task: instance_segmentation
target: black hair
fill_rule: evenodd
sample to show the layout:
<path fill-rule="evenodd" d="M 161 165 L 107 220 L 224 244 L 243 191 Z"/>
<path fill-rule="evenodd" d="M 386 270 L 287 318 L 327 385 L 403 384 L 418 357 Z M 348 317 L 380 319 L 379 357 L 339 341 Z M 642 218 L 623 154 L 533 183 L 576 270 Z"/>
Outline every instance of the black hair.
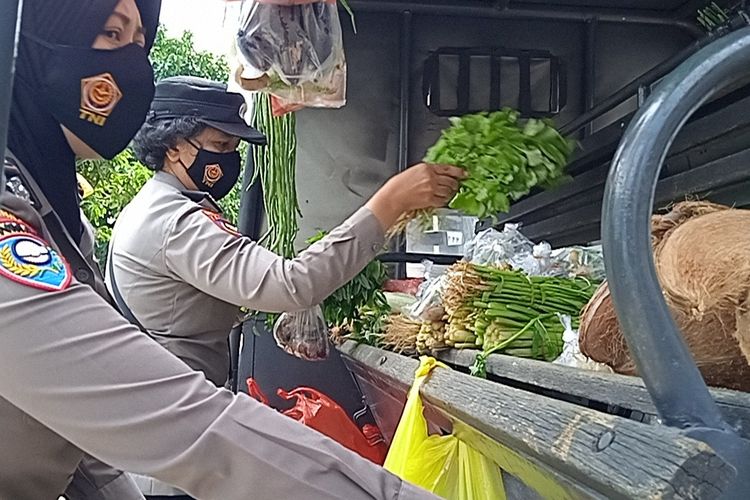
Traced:
<path fill-rule="evenodd" d="M 178 118 L 164 119 L 148 118 L 133 140 L 132 144 L 136 157 L 151 170 L 158 171 L 163 168 L 167 151 L 176 146 L 179 141 L 192 138 L 201 133 L 208 126 L 198 121 L 197 117 L 187 116 Z"/>

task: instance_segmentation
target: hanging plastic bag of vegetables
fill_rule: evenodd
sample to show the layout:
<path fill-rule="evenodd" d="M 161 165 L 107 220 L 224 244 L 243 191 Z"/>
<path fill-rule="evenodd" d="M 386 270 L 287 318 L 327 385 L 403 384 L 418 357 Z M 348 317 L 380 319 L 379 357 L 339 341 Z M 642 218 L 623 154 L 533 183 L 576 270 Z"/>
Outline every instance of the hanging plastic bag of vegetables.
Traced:
<path fill-rule="evenodd" d="M 316 306 L 306 310 L 295 312 L 282 313 L 274 325 L 273 335 L 277 345 L 287 353 L 302 359 L 311 361 L 325 359 L 329 353 L 329 330 L 326 324 L 321 306 Z"/>
<path fill-rule="evenodd" d="M 306 107 L 339 108 L 345 104 L 346 64 L 336 0 L 243 0 L 240 28 L 237 37 L 237 50 L 241 66 L 234 76 L 243 89 L 270 93 L 275 117 Z"/>

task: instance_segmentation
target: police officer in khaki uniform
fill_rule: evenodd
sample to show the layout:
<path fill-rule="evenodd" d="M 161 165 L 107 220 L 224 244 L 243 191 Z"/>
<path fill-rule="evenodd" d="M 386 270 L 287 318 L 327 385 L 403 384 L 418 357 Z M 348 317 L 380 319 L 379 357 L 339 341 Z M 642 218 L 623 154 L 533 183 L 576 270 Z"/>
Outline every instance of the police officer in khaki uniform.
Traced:
<path fill-rule="evenodd" d="M 102 283 L 80 248 L 82 233 L 74 167 L 75 157 L 111 157 L 127 145 L 147 113 L 154 87 L 146 50 L 153 40 L 158 20 L 159 0 L 25 0 L 6 154 L 6 182 L 0 186 L 0 367 L 0 498 L 18 500 L 54 499 L 64 490 L 84 452 L 120 469 L 148 475 L 177 486 L 198 499 L 411 499 L 434 498 L 326 438 L 244 396 L 218 388 L 119 315 L 108 300 Z M 382 211 L 381 227 L 386 227 L 396 215 Z"/>
<path fill-rule="evenodd" d="M 229 369 L 228 335 L 241 307 L 272 312 L 303 310 L 318 304 L 364 268 L 384 245 L 384 226 L 378 212 L 381 206 L 405 208 L 441 204 L 453 194 L 460 170 L 447 166 L 421 165 L 393 178 L 372 200 L 322 240 L 289 261 L 263 248 L 250 238 L 241 236 L 222 216 L 216 201 L 228 194 L 239 178 L 241 162 L 237 149 L 240 139 L 262 145 L 266 139 L 241 119 L 244 100 L 239 94 L 227 93 L 225 85 L 194 77 L 173 77 L 158 82 L 149 117 L 132 143 L 138 159 L 157 172 L 123 211 L 114 228 L 106 283 L 125 315 L 142 326 L 158 342 L 220 387 L 225 384 Z M 179 495 L 179 490 L 138 477 L 144 494 Z M 429 183 L 435 178 L 439 181 L 435 189 Z M 430 186 L 420 191 L 420 183 Z"/>

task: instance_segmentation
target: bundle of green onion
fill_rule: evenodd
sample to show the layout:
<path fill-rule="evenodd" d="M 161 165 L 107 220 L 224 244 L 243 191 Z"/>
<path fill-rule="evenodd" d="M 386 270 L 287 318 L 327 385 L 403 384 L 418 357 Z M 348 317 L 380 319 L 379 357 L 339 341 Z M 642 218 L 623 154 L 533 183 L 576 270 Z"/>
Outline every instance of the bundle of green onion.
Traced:
<path fill-rule="evenodd" d="M 598 283 L 582 279 L 530 276 L 520 271 L 475 265 L 463 261 L 454 265 L 448 272 L 448 285 L 443 295 L 443 303 L 449 316 L 448 334 L 453 344 L 458 347 L 469 347 L 473 340 L 474 346 L 483 350 L 480 361 L 490 354 L 497 352 L 505 354 L 552 361 L 562 353 L 564 328 L 559 315 L 570 315 L 573 327 L 577 328 L 580 313 L 595 291 Z"/>
<path fill-rule="evenodd" d="M 730 20 L 730 11 L 721 7 L 714 2 L 711 3 L 698 11 L 697 21 L 708 33 L 718 28 L 727 24 Z"/>

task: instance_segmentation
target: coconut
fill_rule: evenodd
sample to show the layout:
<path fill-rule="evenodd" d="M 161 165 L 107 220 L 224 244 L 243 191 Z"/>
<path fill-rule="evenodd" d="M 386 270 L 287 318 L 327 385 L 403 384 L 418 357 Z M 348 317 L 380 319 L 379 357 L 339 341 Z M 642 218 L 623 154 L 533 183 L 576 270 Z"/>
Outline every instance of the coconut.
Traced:
<path fill-rule="evenodd" d="M 652 220 L 652 239 L 656 269 L 666 302 L 706 382 L 710 385 L 750 391 L 750 317 L 748 297 L 750 289 L 750 212 L 704 202 L 682 202 L 665 215 L 654 216 Z M 593 360 L 608 364 L 620 374 L 637 374 L 618 324 L 608 287 L 604 283 L 593 297 L 582 313 L 580 332 L 580 350 Z"/>

